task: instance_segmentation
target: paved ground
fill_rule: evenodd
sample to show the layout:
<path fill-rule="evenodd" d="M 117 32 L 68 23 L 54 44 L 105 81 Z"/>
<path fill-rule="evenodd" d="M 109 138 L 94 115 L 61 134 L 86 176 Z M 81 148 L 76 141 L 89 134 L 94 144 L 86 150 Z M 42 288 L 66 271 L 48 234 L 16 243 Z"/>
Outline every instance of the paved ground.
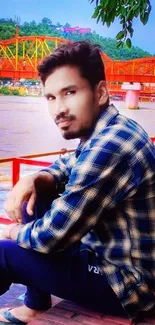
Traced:
<path fill-rule="evenodd" d="M 0 297 L 0 308 L 7 307 L 18 306 L 23 304 L 23 296 L 22 296 L 25 292 L 26 288 L 22 285 L 18 284 L 11 286 L 10 290 Z"/>
<path fill-rule="evenodd" d="M 103 315 L 102 313 L 94 312 L 83 307 L 68 301 L 62 300 L 56 297 L 52 296 L 53 307 L 46 312 L 37 317 L 35 320 L 29 323 L 31 325 L 47 325 L 45 324 L 52 325 L 129 325 L 132 323 L 128 320 L 123 318 Z M 16 284 L 11 286 L 10 290 L 7 293 L 0 297 L 0 308 L 18 306 L 23 304 L 23 295 L 26 289 L 23 285 Z M 139 321 L 135 325 L 155 325 L 155 318 L 151 318 Z"/>

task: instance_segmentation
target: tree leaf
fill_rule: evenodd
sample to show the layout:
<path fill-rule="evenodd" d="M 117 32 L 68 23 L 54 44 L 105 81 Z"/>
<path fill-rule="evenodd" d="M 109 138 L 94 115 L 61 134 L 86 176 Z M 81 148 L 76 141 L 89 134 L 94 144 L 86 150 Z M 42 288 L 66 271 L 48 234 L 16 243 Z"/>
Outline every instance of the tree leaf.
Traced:
<path fill-rule="evenodd" d="M 144 25 L 147 24 L 149 16 L 148 13 L 145 13 L 143 19 L 143 23 Z"/>
<path fill-rule="evenodd" d="M 102 8 L 106 8 L 108 6 L 109 2 L 109 0 L 103 0 L 102 2 L 101 0 L 101 4 Z"/>
<path fill-rule="evenodd" d="M 122 48 L 123 46 L 123 41 L 118 41 L 117 44 L 117 48 Z"/>
<path fill-rule="evenodd" d="M 131 37 L 133 36 L 133 33 L 134 31 L 131 24 L 131 27 L 130 24 L 127 28 L 128 31 Z"/>
<path fill-rule="evenodd" d="M 98 7 L 100 6 L 96 7 L 94 12 L 92 16 L 92 18 L 97 18 L 100 11 L 100 7 Z"/>
<path fill-rule="evenodd" d="M 132 42 L 131 44 L 131 39 L 129 38 L 127 38 L 126 42 L 126 46 L 129 48 L 131 48 Z"/>
<path fill-rule="evenodd" d="M 124 31 L 120 31 L 116 36 L 117 40 L 121 40 L 123 37 L 124 39 L 125 33 Z"/>
<path fill-rule="evenodd" d="M 101 17 L 101 13 L 100 13 L 97 18 L 97 23 L 100 21 Z M 104 26 L 104 23 L 103 24 Z"/>
<path fill-rule="evenodd" d="M 140 7 L 138 7 L 134 12 L 136 19 L 140 13 Z"/>
<path fill-rule="evenodd" d="M 133 9 L 130 9 L 127 14 L 126 19 L 127 20 L 129 20 L 133 18 L 134 12 L 133 14 Z"/>

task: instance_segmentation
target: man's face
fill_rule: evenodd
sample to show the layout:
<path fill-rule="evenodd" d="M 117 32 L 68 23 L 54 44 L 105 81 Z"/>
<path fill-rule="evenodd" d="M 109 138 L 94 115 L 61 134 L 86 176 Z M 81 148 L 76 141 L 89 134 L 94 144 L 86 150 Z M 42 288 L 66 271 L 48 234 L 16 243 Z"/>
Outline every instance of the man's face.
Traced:
<path fill-rule="evenodd" d="M 100 105 L 104 104 L 107 100 L 108 96 L 106 89 L 105 83 L 103 82 L 105 90 L 104 96 L 101 96 L 101 89 L 97 86 L 93 91 L 88 81 L 81 76 L 78 68 L 71 66 L 65 66 L 57 68 L 51 75 L 49 75 L 45 82 L 45 95 L 48 101 L 49 112 L 52 117 L 59 128 L 64 138 L 67 139 L 81 138 L 86 136 L 96 120 L 100 112 Z"/>

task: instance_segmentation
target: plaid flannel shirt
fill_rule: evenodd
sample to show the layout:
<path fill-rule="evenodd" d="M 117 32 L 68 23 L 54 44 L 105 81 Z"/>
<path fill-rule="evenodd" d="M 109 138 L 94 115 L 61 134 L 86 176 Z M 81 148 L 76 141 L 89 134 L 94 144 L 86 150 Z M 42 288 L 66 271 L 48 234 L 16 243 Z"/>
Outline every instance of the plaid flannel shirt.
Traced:
<path fill-rule="evenodd" d="M 65 190 L 60 197 L 54 200 L 49 211 L 39 220 L 30 222 L 20 230 L 17 241 L 20 246 L 27 249 L 32 249 L 46 254 L 63 250 L 74 243 L 80 241 L 99 255 L 101 271 L 105 273 L 108 281 L 131 319 L 135 318 L 139 311 L 148 311 L 155 305 L 155 261 L 155 148 L 145 131 L 135 122 L 121 115 L 114 106 L 110 105 L 105 111 L 101 113 L 93 129 L 85 140 L 81 142 L 75 152 L 68 157 L 61 158 L 46 170 L 53 175 L 57 184 L 66 182 Z"/>

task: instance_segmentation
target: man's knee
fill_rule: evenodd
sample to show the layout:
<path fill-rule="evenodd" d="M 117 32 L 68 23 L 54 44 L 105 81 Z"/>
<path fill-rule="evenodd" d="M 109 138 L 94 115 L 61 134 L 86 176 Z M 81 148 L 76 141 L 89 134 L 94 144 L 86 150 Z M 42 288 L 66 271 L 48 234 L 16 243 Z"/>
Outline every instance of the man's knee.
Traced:
<path fill-rule="evenodd" d="M 33 211 L 33 215 L 30 216 L 27 212 L 26 207 L 27 209 L 27 202 L 25 201 L 23 202 L 22 207 L 22 220 L 23 224 L 25 224 L 31 222 L 33 220 L 37 220 L 42 218 L 47 211 L 51 209 L 51 205 L 53 200 L 53 197 L 48 197 L 48 198 L 44 196 L 38 194 L 36 200 Z"/>

